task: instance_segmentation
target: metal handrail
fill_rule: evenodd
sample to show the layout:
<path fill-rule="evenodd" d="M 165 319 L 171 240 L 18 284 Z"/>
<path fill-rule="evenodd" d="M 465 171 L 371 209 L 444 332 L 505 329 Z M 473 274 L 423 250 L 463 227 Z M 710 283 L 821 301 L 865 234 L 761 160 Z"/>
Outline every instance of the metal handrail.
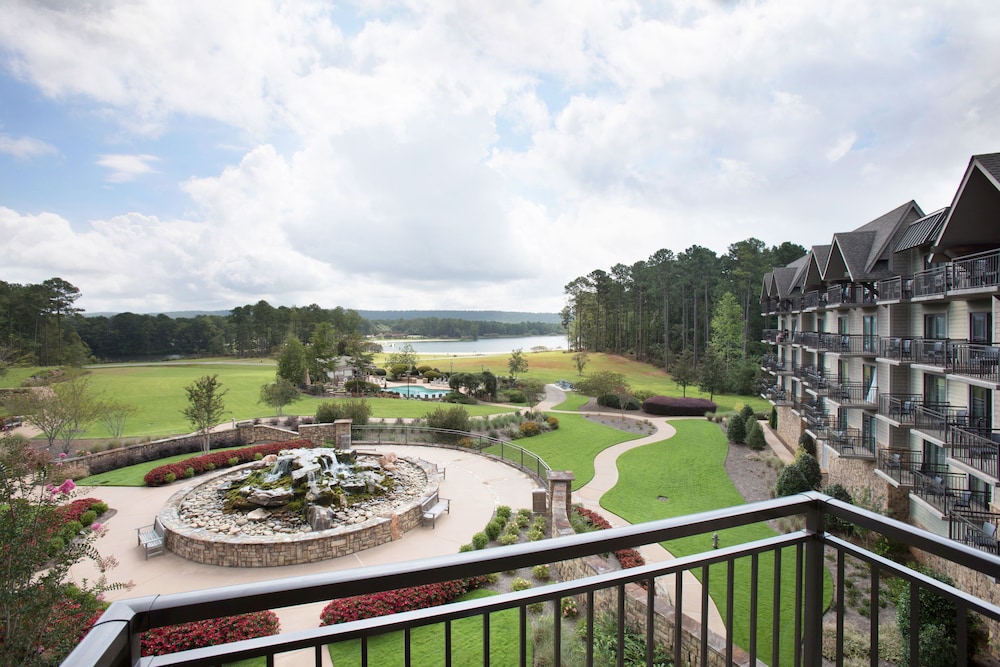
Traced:
<path fill-rule="evenodd" d="M 529 603 L 585 595 L 591 603 L 596 592 L 616 596 L 622 609 L 627 582 L 647 582 L 650 610 L 654 601 L 656 577 L 691 571 L 707 576 L 709 565 L 720 563 L 732 573 L 737 560 L 750 559 L 754 564 L 762 554 L 788 554 L 796 562 L 794 599 L 802 620 L 790 628 L 773 623 L 773 634 L 791 633 L 802 664 L 821 664 L 824 611 L 824 551 L 831 550 L 841 559 L 848 555 L 870 564 L 876 587 L 879 572 L 903 578 L 911 587 L 911 599 L 918 600 L 917 589 L 930 589 L 956 605 L 959 622 L 971 611 L 1000 622 L 998 606 L 824 532 L 824 525 L 832 517 L 995 578 L 1000 577 L 999 557 L 813 491 L 807 493 L 637 525 L 427 559 L 183 593 L 144 597 L 114 602 L 63 664 L 67 667 L 99 664 L 114 667 L 139 664 L 139 632 L 154 628 L 229 615 L 286 607 L 470 577 L 699 535 L 710 536 L 726 529 L 793 516 L 803 517 L 806 527 L 787 535 L 734 546 L 626 570 L 619 570 L 531 590 L 478 600 L 176 653 L 155 658 L 155 665 L 216 664 L 324 645 L 340 640 L 370 636 L 472 616 L 483 616 L 500 609 L 519 608 L 523 619 Z M 959 662 L 965 663 L 969 649 L 965 636 L 957 636 Z M 791 596 L 794 591 L 782 591 L 775 576 L 773 595 Z M 681 642 L 674 641 L 675 663 L 681 663 Z M 756 616 L 751 614 L 751 637 L 757 636 Z M 878 614 L 877 600 L 873 600 L 873 623 L 877 628 Z M 653 640 L 652 616 L 648 616 L 647 638 Z M 677 596 L 683 592 L 682 577 L 676 576 Z M 843 576 L 834 595 L 843 596 Z M 772 649 L 774 659 L 778 653 L 776 637 Z M 751 649 L 750 662 L 756 662 L 755 649 Z M 732 643 L 730 638 L 725 651 L 731 655 Z M 911 619 L 911 636 L 917 634 Z"/>

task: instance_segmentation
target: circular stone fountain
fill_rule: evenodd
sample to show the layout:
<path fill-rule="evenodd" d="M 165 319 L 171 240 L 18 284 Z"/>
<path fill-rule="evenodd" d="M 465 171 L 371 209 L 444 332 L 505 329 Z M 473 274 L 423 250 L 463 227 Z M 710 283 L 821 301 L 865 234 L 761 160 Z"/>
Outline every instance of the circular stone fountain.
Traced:
<path fill-rule="evenodd" d="M 422 518 L 421 503 L 436 492 L 440 480 L 434 467 L 424 461 L 398 458 L 392 453 L 384 456 L 359 454 L 353 450 L 320 448 L 286 450 L 260 461 L 224 471 L 198 481 L 173 494 L 159 515 L 166 531 L 166 547 L 174 553 L 200 563 L 237 567 L 264 567 L 307 563 L 343 556 L 401 538 L 405 532 L 419 525 Z"/>

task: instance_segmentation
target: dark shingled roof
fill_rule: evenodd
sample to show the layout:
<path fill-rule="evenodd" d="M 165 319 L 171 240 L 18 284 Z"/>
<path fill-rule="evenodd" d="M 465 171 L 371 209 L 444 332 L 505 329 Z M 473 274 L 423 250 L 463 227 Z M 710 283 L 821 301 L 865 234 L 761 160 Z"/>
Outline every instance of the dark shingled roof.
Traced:
<path fill-rule="evenodd" d="M 1000 180 L 1000 153 L 993 153 L 973 156 L 973 159 L 979 162 L 987 172 L 989 172 L 995 179 Z"/>
<path fill-rule="evenodd" d="M 775 268 L 773 272 L 779 298 L 785 298 L 790 295 L 796 285 L 795 279 L 803 268 L 807 263 L 808 255 L 805 255 L 783 267 Z"/>
<path fill-rule="evenodd" d="M 895 251 L 899 252 L 930 243 L 935 239 L 950 209 L 946 207 L 917 220 L 909 225 L 895 247 Z"/>

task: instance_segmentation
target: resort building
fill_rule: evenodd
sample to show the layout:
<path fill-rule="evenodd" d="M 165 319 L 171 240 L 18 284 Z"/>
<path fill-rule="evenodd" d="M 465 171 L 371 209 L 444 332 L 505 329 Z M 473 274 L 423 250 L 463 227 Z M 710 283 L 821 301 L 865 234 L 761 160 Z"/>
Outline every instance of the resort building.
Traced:
<path fill-rule="evenodd" d="M 762 364 L 770 377 L 764 393 L 777 408 L 780 437 L 793 449 L 804 435 L 813 439 L 829 482 L 843 484 L 857 501 L 944 537 L 996 554 L 1000 504 L 995 497 L 998 469 L 1000 367 L 995 327 L 1000 305 L 1000 154 L 973 156 L 949 207 L 927 214 L 912 200 L 854 230 L 833 235 L 826 245 L 817 245 L 797 261 L 766 274 L 761 291 L 762 314 L 773 319 L 763 338 L 775 347 Z"/>

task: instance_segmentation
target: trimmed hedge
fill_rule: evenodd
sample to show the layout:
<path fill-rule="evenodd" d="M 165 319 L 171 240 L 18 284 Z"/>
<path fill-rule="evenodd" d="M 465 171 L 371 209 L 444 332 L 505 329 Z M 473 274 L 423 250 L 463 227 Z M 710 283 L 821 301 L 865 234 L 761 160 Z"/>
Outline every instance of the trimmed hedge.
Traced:
<path fill-rule="evenodd" d="M 257 460 L 257 454 L 264 456 L 276 454 L 285 449 L 300 448 L 313 448 L 312 442 L 308 440 L 297 440 L 287 442 L 271 443 L 222 452 L 210 453 L 194 457 L 178 462 L 157 467 L 146 473 L 144 480 L 147 486 L 160 486 L 168 484 L 178 479 L 184 479 L 187 469 L 192 469 L 195 476 L 220 468 L 247 463 Z"/>
<path fill-rule="evenodd" d="M 596 400 L 599 405 L 614 409 L 622 409 L 623 407 L 619 395 L 612 393 L 600 395 Z M 636 399 L 632 397 L 626 397 L 624 408 L 626 410 L 639 410 L 641 406 L 640 402 Z"/>
<path fill-rule="evenodd" d="M 622 569 L 644 566 L 646 564 L 644 559 L 638 551 L 632 548 L 619 549 L 615 551 L 614 555 L 621 565 Z M 610 523 L 597 513 L 579 506 L 574 506 L 573 511 L 577 514 L 582 517 L 593 527 L 600 530 L 610 529 L 612 527 Z M 644 580 L 637 583 L 645 589 L 648 583 Z"/>
<path fill-rule="evenodd" d="M 685 416 L 704 417 L 707 412 L 716 412 L 717 408 L 716 402 L 702 398 L 684 397 L 654 396 L 645 400 L 642 405 L 642 409 L 648 414 L 663 416 Z"/>
<path fill-rule="evenodd" d="M 156 656 L 182 651 L 278 634 L 279 630 L 279 621 L 274 611 L 264 611 L 158 628 L 141 633 L 141 656 Z"/>
<path fill-rule="evenodd" d="M 321 613 L 321 626 L 329 625 L 382 616 L 447 604 L 483 582 L 470 580 L 454 580 L 371 594 L 338 599 L 330 602 Z"/>

